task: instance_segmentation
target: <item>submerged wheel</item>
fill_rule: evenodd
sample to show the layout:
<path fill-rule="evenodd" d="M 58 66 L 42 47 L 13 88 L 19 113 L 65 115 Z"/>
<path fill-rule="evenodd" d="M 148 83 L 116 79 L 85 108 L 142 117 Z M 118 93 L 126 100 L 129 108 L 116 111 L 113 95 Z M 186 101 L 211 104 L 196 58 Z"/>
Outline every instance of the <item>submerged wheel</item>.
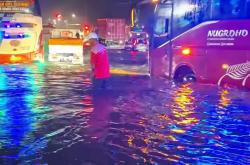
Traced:
<path fill-rule="evenodd" d="M 174 77 L 174 79 L 176 82 L 183 83 L 196 82 L 196 77 L 194 73 L 191 68 L 186 66 L 184 66 L 180 67 L 180 68 L 176 70 Z"/>

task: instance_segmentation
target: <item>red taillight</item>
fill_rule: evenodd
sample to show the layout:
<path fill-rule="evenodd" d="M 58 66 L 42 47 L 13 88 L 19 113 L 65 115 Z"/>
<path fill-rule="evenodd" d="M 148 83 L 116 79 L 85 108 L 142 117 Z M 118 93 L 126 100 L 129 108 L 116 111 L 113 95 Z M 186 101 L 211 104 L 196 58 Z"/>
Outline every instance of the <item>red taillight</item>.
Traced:
<path fill-rule="evenodd" d="M 187 56 L 191 55 L 192 52 L 190 48 L 185 48 L 182 50 L 182 54 L 185 56 Z"/>

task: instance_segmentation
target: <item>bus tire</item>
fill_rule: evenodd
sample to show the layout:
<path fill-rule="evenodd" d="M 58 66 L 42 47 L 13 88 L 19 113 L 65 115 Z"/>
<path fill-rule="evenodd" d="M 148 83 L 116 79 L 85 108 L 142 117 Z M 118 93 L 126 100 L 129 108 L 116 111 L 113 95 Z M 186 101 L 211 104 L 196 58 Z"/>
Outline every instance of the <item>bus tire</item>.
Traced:
<path fill-rule="evenodd" d="M 183 67 L 178 68 L 175 73 L 174 77 L 174 81 L 180 83 L 185 83 L 196 82 L 196 77 L 193 71 L 190 67 L 186 66 L 181 66 Z"/>

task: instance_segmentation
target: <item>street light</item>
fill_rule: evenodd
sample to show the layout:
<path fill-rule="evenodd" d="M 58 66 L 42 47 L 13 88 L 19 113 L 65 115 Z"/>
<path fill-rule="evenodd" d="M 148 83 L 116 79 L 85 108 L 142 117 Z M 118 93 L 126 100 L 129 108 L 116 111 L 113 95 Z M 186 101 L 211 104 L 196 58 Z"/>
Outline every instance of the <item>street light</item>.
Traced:
<path fill-rule="evenodd" d="M 152 0 L 152 3 L 159 3 L 160 0 Z"/>
<path fill-rule="evenodd" d="M 131 26 L 134 27 L 135 26 L 135 22 L 136 12 L 134 7 L 131 11 Z"/>
<path fill-rule="evenodd" d="M 70 16 L 72 16 L 72 18 L 76 18 L 76 14 L 74 13 Z"/>

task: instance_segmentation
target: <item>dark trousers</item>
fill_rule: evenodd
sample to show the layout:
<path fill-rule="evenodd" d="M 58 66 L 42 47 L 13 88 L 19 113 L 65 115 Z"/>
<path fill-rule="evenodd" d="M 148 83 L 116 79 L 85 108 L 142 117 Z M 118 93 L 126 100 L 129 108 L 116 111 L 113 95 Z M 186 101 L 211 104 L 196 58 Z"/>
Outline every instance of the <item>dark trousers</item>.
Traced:
<path fill-rule="evenodd" d="M 98 78 L 93 78 L 93 85 L 94 89 L 106 89 L 107 85 L 107 80 L 109 79 L 105 78 L 97 79 Z"/>

